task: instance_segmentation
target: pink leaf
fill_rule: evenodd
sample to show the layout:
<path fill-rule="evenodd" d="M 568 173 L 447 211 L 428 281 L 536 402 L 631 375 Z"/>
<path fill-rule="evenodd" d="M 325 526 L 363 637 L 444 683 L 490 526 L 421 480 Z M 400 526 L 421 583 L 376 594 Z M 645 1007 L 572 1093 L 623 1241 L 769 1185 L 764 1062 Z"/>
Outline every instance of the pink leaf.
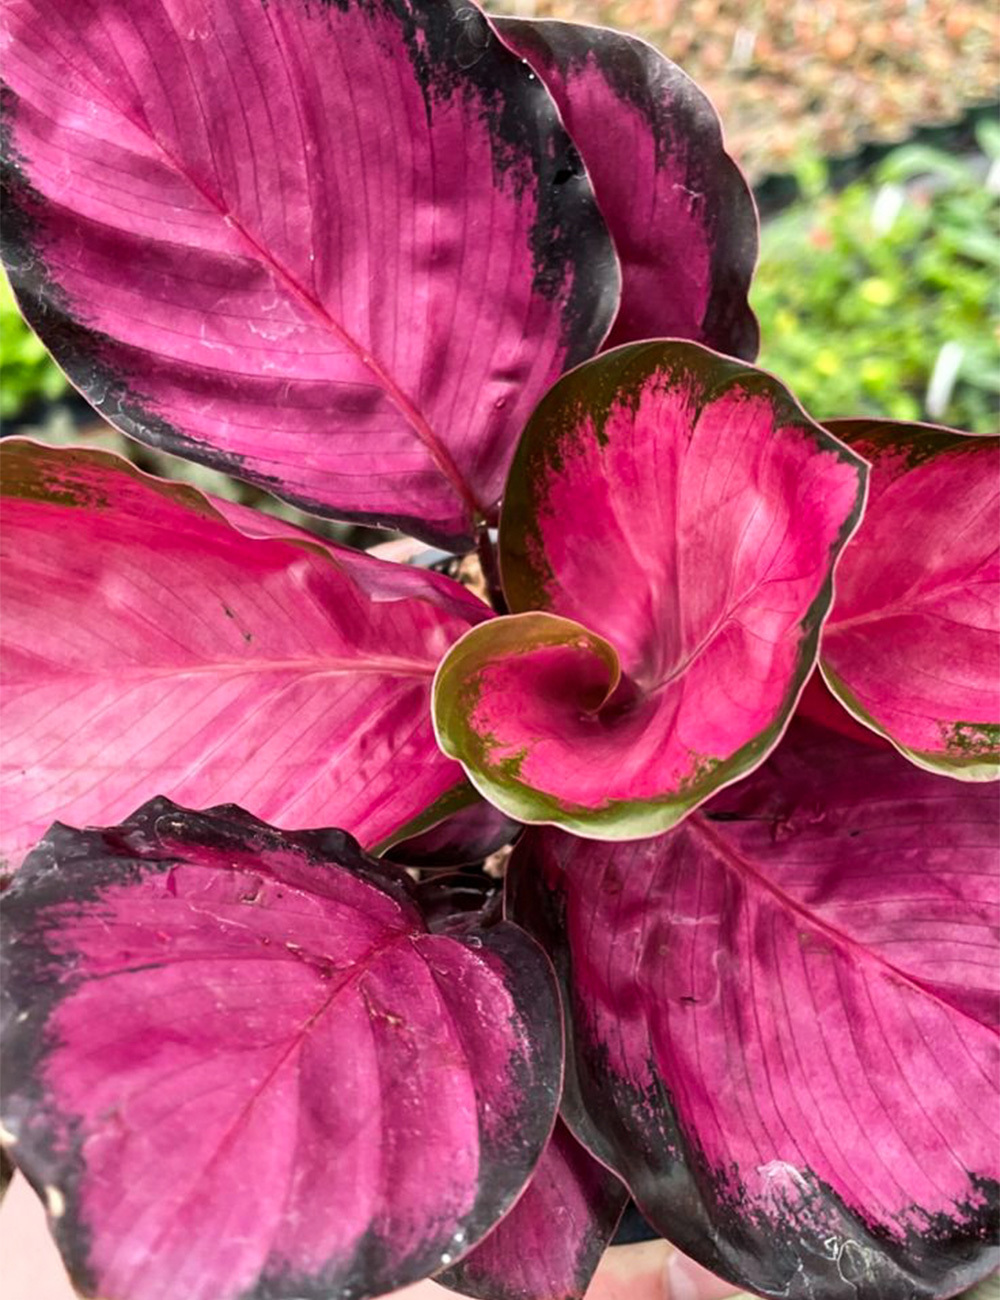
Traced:
<path fill-rule="evenodd" d="M 751 193 L 739 170 L 724 150 L 719 120 L 709 100 L 683 72 L 644 40 L 604 28 L 569 22 L 498 18 L 492 20 L 504 41 L 528 61 L 548 87 L 585 162 L 622 264 L 622 301 L 606 346 L 659 337 L 687 338 L 752 362 L 758 352 L 759 328 L 746 299 L 758 249 L 758 221 Z"/>
<path fill-rule="evenodd" d="M 7 439 L 0 454 L 4 484 L 0 560 L 4 610 L 0 634 L 3 676 L 0 782 L 5 808 L 3 848 L 16 861 L 56 817 L 90 824 L 117 821 L 143 800 L 162 792 L 196 806 L 234 799 L 279 825 L 293 828 L 338 822 L 371 846 L 391 836 L 440 800 L 434 819 L 470 797 L 460 769 L 437 751 L 429 714 L 431 679 L 442 652 L 466 629 L 490 615 L 486 607 L 448 579 L 338 548 L 282 523 L 141 473 L 119 457 L 97 451 L 59 450 Z"/>
<path fill-rule="evenodd" d="M 823 634 L 821 668 L 828 685 L 852 715 L 888 739 L 917 765 L 963 780 L 993 780 L 1000 774 L 1000 440 L 932 427 L 881 421 L 833 421 L 828 427 L 872 463 L 871 496 L 865 519 L 839 570 L 835 605 Z"/>
<path fill-rule="evenodd" d="M 583 170 L 544 87 L 499 41 L 478 9 L 462 0 L 308 2 L 298 0 L 18 0 L 7 11 L 4 62 L 11 184 L 4 220 L 5 259 L 22 308 L 75 384 L 106 418 L 133 437 L 253 481 L 315 513 L 382 522 L 459 550 L 500 496 L 514 443 L 533 405 L 559 373 L 597 350 L 616 310 L 619 276 L 615 254 Z"/>
<path fill-rule="evenodd" d="M 461 760 L 477 789 L 511 816 L 609 839 L 633 838 L 667 829 L 712 792 L 754 768 L 777 742 L 815 662 L 820 625 L 832 598 L 832 568 L 861 515 L 865 473 L 863 462 L 810 420 L 772 377 L 689 343 L 656 342 L 620 348 L 580 367 L 558 383 L 539 405 L 522 438 L 505 493 L 499 536 L 503 585 L 513 615 L 474 629 L 455 645 L 439 669 L 434 688 L 435 726 L 444 751 Z"/>
<path fill-rule="evenodd" d="M 491 1300 L 581 1300 L 615 1230 L 628 1197 L 620 1181 L 586 1152 L 560 1120 L 557 1125 L 524 1193 L 503 1220 L 461 1262 L 438 1276 L 437 1281 L 465 1295 Z"/>
<path fill-rule="evenodd" d="M 892 753 L 799 722 L 768 763 L 661 838 L 618 846 L 583 840 L 552 830 L 530 830 L 516 849 L 507 877 L 509 914 L 544 942 L 562 979 L 570 1033 L 563 1112 L 575 1135 L 625 1179 L 646 1219 L 707 1268 L 760 1294 L 794 1300 L 908 1300 L 950 1296 L 996 1267 L 1000 989 L 998 828 L 996 792 L 923 773 Z"/>
<path fill-rule="evenodd" d="M 282 834 L 230 806 L 198 815 L 156 799 L 114 830 L 78 832 L 57 825 L 23 866 L 6 900 L 5 1057 L 4 1122 L 18 1163 L 46 1198 L 53 1229 L 77 1288 L 115 1300 L 275 1300 L 279 1297 L 372 1297 L 445 1267 L 487 1232 L 523 1188 L 547 1142 L 558 1102 L 561 1067 L 558 997 L 548 962 L 534 943 L 510 922 L 447 937 L 427 931 L 406 874 L 365 857 L 341 831 Z"/>

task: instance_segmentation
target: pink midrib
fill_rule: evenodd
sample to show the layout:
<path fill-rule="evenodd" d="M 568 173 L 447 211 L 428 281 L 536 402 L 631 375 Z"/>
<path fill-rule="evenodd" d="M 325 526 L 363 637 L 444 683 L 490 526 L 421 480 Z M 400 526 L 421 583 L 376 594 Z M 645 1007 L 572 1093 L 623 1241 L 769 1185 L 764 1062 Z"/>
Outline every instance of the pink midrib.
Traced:
<path fill-rule="evenodd" d="M 175 1211 L 175 1219 L 180 1209 L 187 1205 L 213 1167 L 217 1164 L 237 1139 L 250 1117 L 254 1108 L 286 1063 L 301 1047 L 311 1029 L 331 1008 L 343 992 L 359 982 L 381 956 L 402 941 L 420 938 L 418 931 L 396 931 L 351 965 L 319 1006 L 294 1031 L 266 1075 L 230 1122 L 221 1138 Z M 172 1220 L 161 1229 L 151 1251 L 172 1228 Z"/>
<path fill-rule="evenodd" d="M 397 677 L 433 677 L 437 666 L 423 661 L 359 656 L 355 659 L 318 656 L 314 658 L 258 659 L 200 662 L 185 664 L 134 667 L 132 672 L 127 665 L 114 668 L 115 681 L 125 681 L 196 676 L 241 676 L 274 672 L 291 672 L 305 676 L 370 674 Z M 106 680 L 107 672 L 102 667 L 88 668 L 70 666 L 54 669 L 51 676 Z M 16 684 L 16 676 L 5 674 L 5 681 Z M 31 683 L 37 683 L 37 676 L 32 676 Z"/>
<path fill-rule="evenodd" d="M 965 595 L 969 589 L 969 581 L 947 584 L 930 590 L 915 588 L 893 602 L 862 614 L 837 619 L 835 607 L 824 628 L 824 636 L 829 637 L 859 626 L 899 617 L 922 616 L 928 612 L 927 606 L 953 595 Z M 936 612 L 932 607 L 930 613 Z"/>
<path fill-rule="evenodd" d="M 803 919 L 810 929 L 819 930 L 840 950 L 859 955 L 864 962 L 875 965 L 891 978 L 911 988 L 996 1037 L 1000 1037 L 1000 1029 L 984 1023 L 966 1011 L 945 999 L 938 992 L 910 973 L 890 962 L 884 957 L 815 914 L 769 879 L 715 831 L 711 823 L 703 813 L 694 813 L 685 823 L 692 833 L 706 842 L 712 852 L 737 874 L 743 876 L 772 896 L 781 907 L 790 911 Z"/>
<path fill-rule="evenodd" d="M 401 412 L 429 453 L 439 471 L 460 500 L 471 522 L 486 517 L 487 509 L 478 502 L 447 449 L 434 432 L 427 419 L 381 363 L 344 329 L 330 314 L 246 229 L 215 196 L 206 191 L 182 169 L 177 170 L 221 213 L 226 224 L 237 232 L 279 282 L 352 352 L 372 374 L 387 396 Z"/>
<path fill-rule="evenodd" d="M 236 232 L 256 260 L 264 266 L 274 278 L 359 360 L 374 377 L 378 385 L 402 414 L 461 503 L 471 523 L 485 518 L 490 508 L 479 503 L 445 446 L 433 430 L 428 419 L 380 361 L 349 333 L 327 310 L 253 235 L 229 209 L 222 199 L 198 181 L 159 138 L 144 118 L 138 119 L 107 98 L 106 92 L 100 88 L 110 107 L 132 126 L 143 133 L 152 142 L 169 166 L 218 213 L 227 227 Z M 94 82 L 78 69 L 73 69 L 93 88 Z"/>

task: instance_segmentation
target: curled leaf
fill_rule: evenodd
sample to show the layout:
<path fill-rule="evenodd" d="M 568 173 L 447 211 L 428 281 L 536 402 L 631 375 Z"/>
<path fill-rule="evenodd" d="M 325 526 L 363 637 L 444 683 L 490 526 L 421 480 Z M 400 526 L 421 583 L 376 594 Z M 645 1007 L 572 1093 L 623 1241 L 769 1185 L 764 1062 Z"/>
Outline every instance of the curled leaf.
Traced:
<path fill-rule="evenodd" d="M 831 604 L 833 565 L 861 517 L 866 470 L 860 458 L 810 420 L 774 378 L 689 343 L 658 342 L 618 348 L 569 373 L 546 395 L 527 426 L 512 467 L 501 515 L 500 550 L 504 591 L 513 614 L 475 628 L 453 647 L 439 670 L 434 689 L 435 727 L 445 752 L 461 761 L 474 785 L 502 810 L 524 822 L 549 822 L 588 836 L 623 840 L 666 830 L 712 793 L 755 767 L 777 743 L 815 662 L 821 623 Z"/>
<path fill-rule="evenodd" d="M 647 42 L 627 34 L 587 24 L 516 18 L 492 19 L 504 42 L 528 61 L 551 92 L 586 165 L 622 264 L 622 298 L 606 347 L 662 336 L 689 339 L 752 362 L 757 354 L 760 329 L 746 298 L 758 250 L 758 223 L 752 195 L 740 171 L 724 149 L 720 124 L 711 102 L 688 76 Z"/>

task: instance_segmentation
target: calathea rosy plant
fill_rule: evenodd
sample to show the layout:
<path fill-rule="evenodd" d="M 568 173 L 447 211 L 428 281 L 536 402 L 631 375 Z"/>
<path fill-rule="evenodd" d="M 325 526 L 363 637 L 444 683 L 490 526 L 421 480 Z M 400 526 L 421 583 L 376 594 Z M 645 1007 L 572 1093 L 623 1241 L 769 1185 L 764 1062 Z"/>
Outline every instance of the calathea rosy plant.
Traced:
<path fill-rule="evenodd" d="M 752 367 L 757 330 L 745 298 L 757 245 L 754 208 L 706 101 L 680 72 L 636 39 L 572 24 L 490 19 L 460 0 L 8 0 L 4 15 L 4 258 L 23 311 L 100 414 L 131 437 L 252 481 L 318 515 L 390 525 L 455 554 L 476 546 L 494 574 L 494 610 L 447 577 L 341 547 L 283 521 L 147 474 L 108 452 L 8 440 L 3 447 L 3 843 L 15 877 L 5 896 L 3 1132 L 11 1155 L 41 1195 L 75 1285 L 106 1300 L 360 1300 L 427 1276 L 474 1297 L 579 1298 L 630 1194 L 654 1228 L 736 1285 L 790 1300 L 913 1300 L 954 1295 L 997 1264 L 997 1014 L 998 468 L 995 442 L 940 429 L 866 421 L 817 425 L 774 378 Z M 501 888 L 474 864 L 519 835 Z"/>

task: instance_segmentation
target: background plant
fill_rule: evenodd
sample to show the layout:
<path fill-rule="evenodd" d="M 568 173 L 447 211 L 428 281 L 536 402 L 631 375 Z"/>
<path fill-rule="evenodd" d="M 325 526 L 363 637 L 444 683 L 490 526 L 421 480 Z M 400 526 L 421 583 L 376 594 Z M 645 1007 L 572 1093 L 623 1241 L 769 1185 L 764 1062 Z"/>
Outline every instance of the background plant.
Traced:
<path fill-rule="evenodd" d="M 7 419 L 21 415 L 31 404 L 41 400 L 54 401 L 66 391 L 66 379 L 54 364 L 46 347 L 25 322 L 17 308 L 7 280 L 4 276 L 0 281 L 0 418 Z"/>
<path fill-rule="evenodd" d="M 807 407 L 822 417 L 835 417 L 849 411 L 904 420 L 937 420 L 983 434 L 995 431 L 1000 380 L 1000 279 L 1000 178 L 997 130 L 991 122 L 979 129 L 980 154 L 958 158 L 926 146 L 903 147 L 890 154 L 869 176 L 836 193 L 825 193 L 826 172 L 821 163 L 800 164 L 798 173 L 806 198 L 763 225 L 762 252 L 751 300 L 760 317 L 764 344 L 760 363 L 783 375 Z M 931 397 L 931 383 L 937 369 L 938 379 Z"/>

